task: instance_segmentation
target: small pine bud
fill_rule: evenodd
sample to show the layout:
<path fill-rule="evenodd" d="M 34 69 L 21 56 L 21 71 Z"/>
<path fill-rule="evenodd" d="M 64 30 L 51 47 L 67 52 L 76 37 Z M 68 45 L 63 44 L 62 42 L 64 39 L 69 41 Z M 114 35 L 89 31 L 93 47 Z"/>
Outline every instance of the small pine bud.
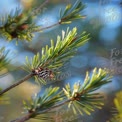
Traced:
<path fill-rule="evenodd" d="M 20 30 L 24 30 L 28 29 L 29 25 L 28 27 L 28 24 L 24 24 L 19 27 Z"/>

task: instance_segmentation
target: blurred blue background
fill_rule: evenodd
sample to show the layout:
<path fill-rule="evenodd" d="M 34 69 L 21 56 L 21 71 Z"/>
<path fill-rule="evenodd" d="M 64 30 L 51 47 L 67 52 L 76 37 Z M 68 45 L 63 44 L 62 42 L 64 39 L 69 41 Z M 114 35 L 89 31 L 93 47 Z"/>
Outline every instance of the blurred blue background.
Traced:
<path fill-rule="evenodd" d="M 110 72 L 114 76 L 113 81 L 109 84 L 102 87 L 98 92 L 104 92 L 105 98 L 105 105 L 102 110 L 96 110 L 91 116 L 87 117 L 86 116 L 82 117 L 78 116 L 73 118 L 76 119 L 71 122 L 106 122 L 111 116 L 111 110 L 113 103 L 111 102 L 116 92 L 122 89 L 122 0 L 83 0 L 83 2 L 87 6 L 81 14 L 86 15 L 86 19 L 77 20 L 67 25 L 60 25 L 44 31 L 41 33 L 36 33 L 34 38 L 31 43 L 25 42 L 19 42 L 18 45 L 15 45 L 15 41 L 9 42 L 3 39 L 0 39 L 0 47 L 4 46 L 10 51 L 9 58 L 13 58 L 11 63 L 12 67 L 8 70 L 9 72 L 7 76 L 0 78 L 0 86 L 5 88 L 13 83 L 18 79 L 19 79 L 27 74 L 21 70 L 21 68 L 25 61 L 25 57 L 27 56 L 31 57 L 38 52 L 41 52 L 41 48 L 47 44 L 49 45 L 51 39 L 56 40 L 57 35 L 61 35 L 61 31 L 67 29 L 67 27 L 73 28 L 74 27 L 78 27 L 78 33 L 85 31 L 89 32 L 91 37 L 90 41 L 80 48 L 79 47 L 78 52 L 76 56 L 70 60 L 68 67 L 68 71 L 62 75 L 61 81 L 56 82 L 40 87 L 31 80 L 24 83 L 10 91 L 7 95 L 11 97 L 10 98 L 11 104 L 5 105 L 0 106 L 0 122 L 7 122 L 21 115 L 22 109 L 22 99 L 27 100 L 35 93 L 43 90 L 50 85 L 57 86 L 61 86 L 61 88 L 65 84 L 69 82 L 72 84 L 78 81 L 82 83 L 85 76 L 86 71 L 92 71 L 94 67 L 108 68 Z M 59 12 L 60 8 L 64 8 L 67 4 L 71 3 L 74 4 L 75 0 L 51 0 L 43 9 L 38 15 L 36 22 L 43 27 L 51 25 L 57 22 L 59 18 Z M 0 2 L 0 17 L 8 13 L 13 10 L 17 7 L 28 10 L 32 8 L 38 7 L 42 2 L 41 0 L 5 0 Z M 30 120 L 27 122 L 39 122 L 36 120 Z M 66 116 L 72 116 L 71 115 Z"/>

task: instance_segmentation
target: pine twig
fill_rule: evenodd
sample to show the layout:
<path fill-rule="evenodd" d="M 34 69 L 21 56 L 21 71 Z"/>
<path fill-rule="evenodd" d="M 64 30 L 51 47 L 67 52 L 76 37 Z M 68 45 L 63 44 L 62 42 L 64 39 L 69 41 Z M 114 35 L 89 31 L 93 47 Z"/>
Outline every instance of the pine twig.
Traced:
<path fill-rule="evenodd" d="M 35 81 L 39 82 L 40 83 L 47 83 L 39 76 L 50 76 L 45 78 L 50 78 L 52 80 L 56 78 L 55 76 L 60 73 L 61 73 L 61 68 L 64 68 L 66 63 L 76 54 L 77 50 L 77 48 L 81 46 L 86 43 L 89 39 L 89 34 L 85 33 L 87 32 L 82 32 L 81 34 L 77 35 L 77 28 L 73 28 L 70 32 L 68 27 L 67 31 L 62 31 L 62 36 L 57 36 L 56 44 L 52 39 L 50 42 L 51 43 L 50 48 L 47 44 L 46 46 L 42 48 L 41 55 L 38 52 L 32 59 L 31 57 L 31 61 L 28 57 L 26 57 L 26 61 L 25 65 L 24 70 L 30 73 L 33 70 L 36 75 L 35 76 Z M 47 72 L 49 73 L 45 75 L 45 72 Z M 48 71 L 50 71 L 50 73 L 48 72 Z"/>
<path fill-rule="evenodd" d="M 98 89 L 103 85 L 108 83 L 111 82 L 111 77 L 105 70 L 99 69 L 97 73 L 97 69 L 95 68 L 91 77 L 87 74 L 89 73 L 87 71 L 86 77 L 83 84 L 75 83 L 72 90 L 72 88 L 68 83 L 62 91 L 59 90 L 59 87 L 53 87 L 55 88 L 50 87 L 45 90 L 42 95 L 38 94 L 35 94 L 35 98 L 34 96 L 29 102 L 23 101 L 25 111 L 26 109 L 28 113 L 24 116 L 20 118 L 18 118 L 10 122 L 24 122 L 27 120 L 32 119 L 30 118 L 40 119 L 40 120 L 45 118 L 46 119 L 49 117 L 49 119 L 51 119 L 48 115 L 47 117 L 42 116 L 40 116 L 49 112 L 54 109 L 64 105 L 68 104 L 68 108 L 72 108 L 73 111 L 76 115 L 78 111 L 82 116 L 85 113 L 89 115 L 93 112 L 95 108 L 101 109 L 101 106 L 103 106 L 103 95 L 98 93 L 93 93 L 94 91 Z"/>
<path fill-rule="evenodd" d="M 84 5 L 78 0 L 76 1 L 74 5 L 67 5 L 64 10 L 60 10 L 59 15 L 60 13 L 60 17 L 58 22 L 54 24 L 47 27 L 45 27 L 41 29 L 41 27 L 37 25 L 36 24 L 34 21 L 34 16 L 37 16 L 40 12 L 42 8 L 43 8 L 45 4 L 49 2 L 49 0 L 45 0 L 39 7 L 35 9 L 31 12 L 28 12 L 28 16 L 26 12 L 19 12 L 21 11 L 17 9 L 14 13 L 14 15 L 10 14 L 6 15 L 8 16 L 2 17 L 0 19 L 0 35 L 1 37 L 5 37 L 8 41 L 12 41 L 13 39 L 17 39 L 17 42 L 21 40 L 22 41 L 27 40 L 28 42 L 32 41 L 32 40 L 34 36 L 33 32 L 37 32 L 54 27 L 55 26 L 63 24 L 69 24 L 73 21 L 77 19 L 81 19 L 86 17 L 84 15 L 80 15 L 80 12 L 84 9 Z"/>
<path fill-rule="evenodd" d="M 56 22 L 58 23 L 55 23 L 49 26 L 45 27 L 35 30 L 33 31 L 36 32 L 43 31 L 47 29 L 49 29 L 58 25 L 60 25 L 60 22 Z"/>
<path fill-rule="evenodd" d="M 32 111 L 30 112 L 24 116 L 21 117 L 11 121 L 9 122 L 24 122 L 30 119 L 30 118 L 36 113 Z M 67 100 L 63 102 L 52 107 L 42 111 L 38 113 L 35 114 L 41 114 L 45 113 L 49 111 L 51 111 L 51 110 L 64 105 L 65 104 L 69 103 L 71 100 L 72 99 Z"/>
<path fill-rule="evenodd" d="M 1 95 L 5 93 L 11 89 L 19 85 L 25 81 L 29 79 L 34 75 L 32 74 L 30 74 L 26 76 L 22 79 L 16 83 L 1 91 L 0 94 Z"/>
<path fill-rule="evenodd" d="M 37 32 L 45 30 L 53 27 L 58 25 L 65 24 L 70 24 L 73 20 L 77 19 L 81 19 L 82 17 L 82 19 L 86 17 L 85 15 L 80 15 L 79 12 L 83 10 L 85 8 L 85 4 L 84 6 L 81 2 L 78 1 L 80 0 L 77 0 L 74 5 L 74 6 L 69 4 L 69 5 L 66 6 L 65 10 L 60 10 L 59 15 L 60 13 L 60 18 L 58 22 L 52 25 L 42 28 L 38 29 L 38 27 L 36 31 L 35 29 L 34 32 Z"/>
<path fill-rule="evenodd" d="M 9 121 L 12 122 L 24 122 L 30 119 L 30 118 L 33 114 L 34 113 L 29 113 L 24 116 L 20 118 L 14 119 L 16 120 Z"/>
<path fill-rule="evenodd" d="M 46 110 L 41 111 L 41 112 L 35 114 L 41 114 L 51 111 L 53 109 L 57 108 L 66 104 L 70 102 L 71 101 L 75 100 L 75 98 L 70 98 L 72 99 L 69 99 L 59 104 L 58 104 L 46 109 Z M 35 113 L 36 112 L 32 111 L 30 112 L 24 116 L 11 121 L 9 122 L 24 122 L 30 119 Z"/>

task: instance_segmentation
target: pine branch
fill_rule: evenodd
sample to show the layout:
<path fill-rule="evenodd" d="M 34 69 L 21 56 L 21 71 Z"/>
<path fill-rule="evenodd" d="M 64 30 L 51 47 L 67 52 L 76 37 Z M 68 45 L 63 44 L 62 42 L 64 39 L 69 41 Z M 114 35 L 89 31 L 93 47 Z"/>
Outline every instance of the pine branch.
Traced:
<path fill-rule="evenodd" d="M 54 42 L 55 41 L 51 40 L 51 46 L 49 49 L 47 45 L 45 48 L 42 48 L 42 55 L 41 57 L 39 53 L 32 58 L 31 61 L 27 58 L 26 59 L 26 63 L 24 69 L 29 72 L 29 75 L 25 76 L 26 77 L 16 83 L 12 85 L 4 90 L 0 92 L 0 96 L 1 95 L 13 88 L 19 85 L 30 78 L 34 76 L 36 81 L 40 83 L 46 84 L 46 80 L 55 80 L 55 76 L 59 73 L 61 69 L 64 65 L 70 58 L 76 54 L 76 49 L 82 45 L 89 40 L 89 34 L 82 33 L 81 35 L 76 36 L 77 34 L 77 29 L 75 28 L 71 31 L 67 30 L 66 35 L 64 31 L 62 33 L 62 38 L 58 36 L 57 39 L 56 45 L 54 47 Z"/>
<path fill-rule="evenodd" d="M 24 68 L 27 72 L 35 74 L 35 80 L 40 83 L 46 83 L 45 80 L 45 79 L 50 80 L 55 80 L 56 75 L 60 73 L 62 68 L 66 66 L 64 65 L 76 54 L 77 50 L 77 48 L 81 46 L 86 43 L 89 39 L 89 34 L 85 33 L 87 32 L 80 33 L 82 34 L 77 35 L 77 29 L 75 28 L 73 28 L 70 32 L 68 28 L 66 32 L 62 31 L 62 37 L 58 36 L 57 39 L 56 44 L 55 45 L 53 40 L 51 40 L 51 45 L 49 48 L 47 44 L 46 46 L 42 48 L 41 57 L 39 53 L 32 58 L 31 61 L 27 56 L 26 59 L 26 63 Z"/>
<path fill-rule="evenodd" d="M 70 4 L 65 7 L 64 12 L 61 8 L 59 12 L 60 18 L 58 22 L 52 25 L 42 28 L 36 30 L 36 32 L 40 31 L 40 32 L 53 27 L 58 25 L 65 24 L 69 24 L 73 21 L 77 19 L 84 19 L 85 17 L 85 15 L 80 15 L 80 12 L 84 10 L 85 6 L 86 5 L 82 5 L 84 4 L 78 0 L 73 4 L 75 5 L 72 5 Z"/>
<path fill-rule="evenodd" d="M 33 32 L 34 32 L 39 28 L 41 27 L 39 26 L 37 26 L 34 21 L 34 16 L 38 14 L 41 9 L 48 1 L 49 0 L 47 0 L 42 4 L 36 9 L 34 9 L 31 13 L 30 11 L 28 12 L 23 11 L 22 13 L 20 9 L 16 9 L 15 12 L 11 11 L 10 14 L 7 15 L 1 18 L 0 19 L 0 36 L 5 38 L 9 41 L 12 41 L 13 39 L 17 39 L 17 41 L 19 40 L 24 41 L 22 40 L 32 41 L 32 39 L 34 36 Z"/>
<path fill-rule="evenodd" d="M 30 119 L 33 118 L 34 115 L 35 115 L 35 112 L 32 111 L 32 112 L 30 112 L 21 117 L 16 119 L 9 122 L 24 122 Z M 44 114 L 47 113 L 52 110 L 61 106 L 65 105 L 66 104 L 70 102 L 70 100 L 65 101 L 48 109 L 44 110 L 39 113 L 36 113 L 37 116 L 38 116 L 38 114 L 43 114 L 44 113 Z M 49 116 L 48 119 L 49 119 Z M 43 118 L 43 117 L 42 117 Z M 43 119 L 42 119 L 43 120 Z M 46 120 L 47 120 L 47 119 Z"/>
<path fill-rule="evenodd" d="M 85 5 L 81 4 L 83 3 L 78 0 L 74 3 L 74 5 L 69 4 L 69 6 L 68 4 L 63 12 L 62 8 L 60 11 L 60 22 L 59 20 L 60 24 L 68 24 L 72 22 L 74 20 L 84 18 L 86 17 L 84 15 L 80 15 L 80 13 L 83 9 L 84 11 Z"/>
<path fill-rule="evenodd" d="M 41 12 L 39 12 L 44 5 L 49 1 L 47 0 L 41 5 L 41 6 L 31 12 L 21 12 L 21 10 L 20 9 L 16 9 L 14 13 L 12 9 L 12 11 L 11 13 L 1 18 L 0 19 L 0 35 L 8 40 L 8 41 L 12 41 L 13 39 L 17 39 L 17 41 L 19 40 L 24 41 L 22 40 L 32 41 L 32 40 L 34 36 L 33 32 L 42 32 L 43 30 L 51 28 L 60 24 L 66 24 L 70 23 L 74 20 L 84 18 L 85 16 L 80 15 L 80 10 L 81 12 L 84 8 L 84 5 L 78 0 L 73 6 L 71 5 L 66 6 L 65 10 L 63 12 L 61 9 L 60 14 L 60 18 L 59 22 L 56 23 L 47 27 L 42 28 L 35 23 L 34 20 L 34 16 L 36 16 Z"/>
<path fill-rule="evenodd" d="M 110 82 L 112 77 L 110 76 L 106 70 L 99 69 L 98 72 L 95 68 L 91 77 L 91 79 L 88 74 L 88 72 L 85 79 L 83 85 L 81 85 L 77 83 L 75 83 L 73 88 L 71 88 L 69 84 L 61 91 L 59 91 L 59 87 L 55 87 L 53 88 L 51 87 L 47 89 L 46 90 L 43 94 L 43 95 L 38 94 L 28 102 L 25 102 L 24 100 L 24 108 L 27 112 L 27 114 L 25 116 L 10 122 L 24 122 L 32 118 L 39 119 L 41 120 L 45 118 L 44 117 L 43 115 L 48 114 L 49 111 L 54 110 L 55 110 L 55 108 L 68 104 L 68 108 L 70 108 L 70 106 L 75 114 L 79 113 L 82 115 L 85 113 L 89 115 L 95 108 L 99 108 L 100 109 L 103 104 L 103 94 L 92 92 L 95 91 L 104 85 Z M 48 119 L 53 119 L 50 117 L 48 117 Z M 47 120 L 47 115 L 45 119 Z M 23 118 L 27 118 L 28 119 L 23 119 Z M 30 115 L 32 116 L 29 116 Z"/>
<path fill-rule="evenodd" d="M 34 113 L 29 113 L 24 116 L 20 118 L 18 118 L 15 120 L 9 121 L 12 122 L 24 122 L 30 119 L 33 114 Z"/>
<path fill-rule="evenodd" d="M 54 24 L 46 27 L 40 28 L 36 30 L 33 31 L 35 32 L 41 32 L 48 29 L 52 28 L 60 24 L 60 22 L 58 22 Z"/>
<path fill-rule="evenodd" d="M 31 78 L 32 76 L 33 78 L 33 74 L 30 74 L 26 76 L 22 79 L 16 83 L 1 91 L 0 92 L 0 97 L 2 95 L 13 88 L 19 85 L 25 81 Z"/>
<path fill-rule="evenodd" d="M 111 78 L 112 78 L 104 68 L 104 70 L 100 69 L 97 71 L 96 67 L 93 71 L 91 78 L 90 77 L 88 72 L 86 73 L 86 77 L 83 83 L 83 85 L 79 84 L 81 83 L 74 84 L 74 86 L 73 90 L 71 90 L 70 85 L 66 85 L 66 88 L 63 89 L 65 94 L 68 97 L 66 98 L 72 99 L 68 106 L 69 108 L 70 106 L 75 114 L 78 112 L 82 115 L 85 113 L 89 115 L 90 115 L 93 110 L 94 112 L 94 108 L 98 108 L 101 109 L 101 107 L 103 104 L 103 95 L 99 93 L 97 93 L 93 92 L 99 89 L 99 88 L 105 84 L 109 83 L 110 81 L 111 83 Z"/>

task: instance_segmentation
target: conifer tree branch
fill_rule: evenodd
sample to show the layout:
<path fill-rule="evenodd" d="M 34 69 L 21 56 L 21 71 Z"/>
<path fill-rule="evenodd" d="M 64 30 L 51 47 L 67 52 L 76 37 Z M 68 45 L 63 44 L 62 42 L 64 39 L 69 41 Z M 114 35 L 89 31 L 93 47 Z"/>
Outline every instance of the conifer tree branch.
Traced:
<path fill-rule="evenodd" d="M 42 3 L 39 7 L 35 9 L 31 12 L 30 11 L 28 12 L 23 11 L 22 13 L 20 9 L 16 9 L 13 15 L 13 9 L 11 13 L 7 15 L 0 18 L 0 37 L 4 37 L 5 38 L 9 41 L 11 41 L 16 38 L 18 42 L 18 40 L 24 41 L 23 40 L 31 41 L 34 35 L 33 33 L 35 29 L 35 31 L 36 31 L 38 27 L 40 28 L 40 27 L 36 25 L 34 21 L 34 16 L 38 16 L 36 15 L 39 14 L 42 8 L 49 0 L 45 0 L 47 1 L 44 1 L 44 3 Z"/>
<path fill-rule="evenodd" d="M 45 118 L 47 121 L 47 117 L 44 117 L 44 114 L 46 114 L 52 110 L 56 111 L 54 109 L 67 104 L 69 109 L 71 107 L 74 113 L 77 114 L 78 112 L 82 115 L 85 113 L 89 115 L 96 108 L 100 109 L 103 104 L 103 95 L 99 93 L 93 92 L 98 89 L 105 84 L 111 82 L 111 78 L 112 78 L 106 71 L 106 70 L 99 69 L 97 73 L 97 71 L 96 68 L 95 68 L 91 77 L 87 73 L 83 84 L 82 85 L 78 83 L 77 85 L 75 82 L 73 89 L 71 88 L 69 84 L 67 84 L 63 90 L 59 91 L 59 87 L 53 87 L 55 88 L 50 87 L 45 90 L 42 95 L 38 94 L 35 94 L 35 97 L 31 99 L 31 100 L 27 102 L 23 101 L 24 107 L 24 109 L 28 112 L 25 116 L 10 122 L 25 122 L 25 121 L 30 119 L 33 118 L 41 120 Z M 48 116 L 48 120 L 52 118 Z"/>
<path fill-rule="evenodd" d="M 53 27 L 58 25 L 65 24 L 70 24 L 73 20 L 77 19 L 81 19 L 85 18 L 85 15 L 80 15 L 79 12 L 83 10 L 85 7 L 86 6 L 81 3 L 83 2 L 81 2 L 78 0 L 77 0 L 74 5 L 69 4 L 69 5 L 66 6 L 65 10 L 62 10 L 62 9 L 59 11 L 60 17 L 59 21 L 56 23 L 52 25 L 42 28 L 38 29 L 38 27 L 36 31 L 35 29 L 34 32 L 37 32 L 45 30 Z"/>
<path fill-rule="evenodd" d="M 47 27 L 42 28 L 34 22 L 34 16 L 36 16 L 40 13 L 41 9 L 49 0 L 46 0 L 41 6 L 31 12 L 25 13 L 27 12 L 21 12 L 17 8 L 14 14 L 14 15 L 9 14 L 6 16 L 2 18 L 0 18 L 0 36 L 5 38 L 9 41 L 13 41 L 11 40 L 15 39 L 23 41 L 25 40 L 29 41 L 33 41 L 32 40 L 34 36 L 33 32 L 39 32 L 43 30 L 48 29 L 60 24 L 70 24 L 73 20 L 85 18 L 85 16 L 84 15 L 80 15 L 80 12 L 86 7 L 78 0 L 76 1 L 74 5 L 67 5 L 65 9 L 66 10 L 61 10 L 59 14 L 60 14 L 60 17 L 58 22 L 54 24 Z"/>
<path fill-rule="evenodd" d="M 11 121 L 9 122 L 24 122 L 30 119 L 31 117 L 34 113 L 34 112 L 30 113 L 29 113 L 21 117 Z"/>
<path fill-rule="evenodd" d="M 68 28 L 66 34 L 63 30 L 62 34 L 62 38 L 58 36 L 56 45 L 54 45 L 53 39 L 51 42 L 51 46 L 48 50 L 48 47 L 42 48 L 42 54 L 41 58 L 39 54 L 35 55 L 31 61 L 27 58 L 26 61 L 25 70 L 29 72 L 30 74 L 26 76 L 23 79 L 7 88 L 4 90 L 0 92 L 0 95 L 4 94 L 6 92 L 22 83 L 28 79 L 34 76 L 36 81 L 39 81 L 39 83 L 45 83 L 45 76 L 53 80 L 55 74 L 56 77 L 56 73 L 59 73 L 59 71 L 55 71 L 55 72 L 52 71 L 58 68 L 60 70 L 61 66 L 62 68 L 66 62 L 76 53 L 76 49 L 82 45 L 89 40 L 89 34 L 83 33 L 82 32 L 79 36 L 75 36 L 77 35 L 77 29 L 75 28 L 71 31 L 68 30 Z"/>
<path fill-rule="evenodd" d="M 0 90 L 0 95 L 2 95 L 13 88 L 19 85 L 32 77 L 33 77 L 33 74 L 30 74 L 26 76 L 22 79 L 16 83 L 1 91 Z"/>
<path fill-rule="evenodd" d="M 36 113 L 33 111 L 32 111 L 21 117 L 11 121 L 9 122 L 24 122 L 30 119 L 34 116 L 35 113 L 36 115 L 45 113 L 54 109 L 64 105 L 70 102 L 72 100 L 70 99 L 68 100 L 67 100 L 63 102 L 52 107 L 42 111 L 40 113 Z"/>
<path fill-rule="evenodd" d="M 69 31 L 69 27 L 66 32 L 64 31 L 62 31 L 62 36 L 57 36 L 57 39 L 55 43 L 52 39 L 50 42 L 51 42 L 51 46 L 49 48 L 47 44 L 46 46 L 42 48 L 41 54 L 39 53 L 37 53 L 34 57 L 30 59 L 27 57 L 26 56 L 26 61 L 24 69 L 25 70 L 30 73 L 31 72 L 35 73 L 35 80 L 40 83 L 46 83 L 44 79 L 46 77 L 46 78 L 49 78 L 53 80 L 55 79 L 55 76 L 61 72 L 61 68 L 65 67 L 65 64 L 76 54 L 77 50 L 77 48 L 81 46 L 87 42 L 90 38 L 88 33 L 84 32 L 78 35 L 77 33 L 77 29 L 76 27 Z M 48 74 L 45 73 L 47 72 Z M 45 76 L 45 77 L 41 77 L 44 76 Z"/>

